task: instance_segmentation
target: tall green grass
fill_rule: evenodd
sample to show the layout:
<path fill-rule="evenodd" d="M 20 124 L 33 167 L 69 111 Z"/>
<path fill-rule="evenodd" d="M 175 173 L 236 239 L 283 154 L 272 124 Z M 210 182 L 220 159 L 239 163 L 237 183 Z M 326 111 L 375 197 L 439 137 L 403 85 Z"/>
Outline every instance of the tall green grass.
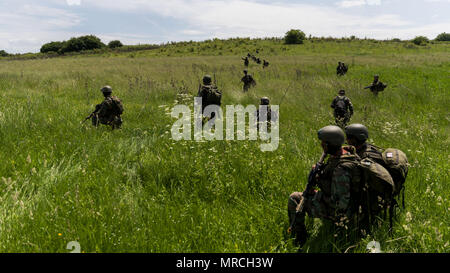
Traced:
<path fill-rule="evenodd" d="M 189 53 L 189 45 L 179 45 L 170 50 L 174 56 L 153 55 L 155 51 L 95 56 L 0 62 L 0 220 L 0 252 L 67 252 L 66 245 L 69 241 L 79 241 L 83 252 L 297 252 L 287 233 L 287 198 L 291 192 L 303 190 L 310 167 L 321 155 L 316 130 L 334 122 L 330 104 L 339 89 L 344 88 L 354 104 L 355 114 L 351 122 L 361 122 L 370 129 L 370 141 L 382 147 L 394 147 L 405 151 L 411 164 L 406 187 L 406 208 L 397 215 L 392 238 L 387 232 L 388 224 L 383 224 L 373 235 L 356 242 L 334 237 L 331 227 L 318 221 L 308 221 L 313 234 L 304 250 L 309 252 L 364 252 L 368 241 L 378 240 L 384 252 L 449 252 L 449 158 L 450 58 L 447 44 L 432 45 L 428 48 L 409 49 L 399 46 L 399 52 L 391 45 L 377 44 L 375 49 L 359 41 L 350 43 L 352 51 L 335 42 L 289 47 L 269 41 L 261 41 L 250 48 L 225 45 L 235 52 L 227 56 L 199 56 Z M 258 104 L 260 96 L 270 96 L 272 104 L 280 104 L 280 147 L 274 152 L 260 152 L 259 141 L 174 142 L 170 136 L 170 128 L 175 120 L 169 115 L 184 89 L 190 93 L 182 102 L 192 105 L 201 76 L 214 73 L 223 94 L 223 104 Z M 102 99 L 100 88 L 108 83 L 125 105 L 123 129 L 112 131 L 107 127 L 94 128 L 82 121 Z M 243 67 L 240 56 L 252 48 L 273 48 L 268 69 L 251 64 L 250 71 L 258 82 L 257 87 L 244 95 L 240 82 Z M 389 87 L 377 97 L 361 89 L 371 83 L 376 72 Z M 349 74 L 339 79 L 334 73 L 338 59 L 350 64 Z"/>

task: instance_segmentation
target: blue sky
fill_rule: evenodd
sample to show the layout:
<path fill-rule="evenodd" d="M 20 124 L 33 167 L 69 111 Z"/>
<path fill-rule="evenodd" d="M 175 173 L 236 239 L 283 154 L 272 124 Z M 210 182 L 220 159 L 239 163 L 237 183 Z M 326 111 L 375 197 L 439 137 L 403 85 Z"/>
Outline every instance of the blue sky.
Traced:
<path fill-rule="evenodd" d="M 303 30 L 307 35 L 320 36 L 347 37 L 352 35 L 377 39 L 394 38 L 409 39 L 419 35 L 435 38 L 437 34 L 450 31 L 450 0 L 301 0 L 278 0 L 273 1 L 263 0 L 42 0 L 38 1 L 22 0 L 0 0 L 0 48 L 12 53 L 38 52 L 42 44 L 52 41 L 66 40 L 72 37 L 90 34 L 96 35 L 106 43 L 117 38 L 126 44 L 153 43 L 160 43 L 172 41 L 199 40 L 215 38 L 246 37 L 282 37 L 287 30 L 294 28 Z"/>

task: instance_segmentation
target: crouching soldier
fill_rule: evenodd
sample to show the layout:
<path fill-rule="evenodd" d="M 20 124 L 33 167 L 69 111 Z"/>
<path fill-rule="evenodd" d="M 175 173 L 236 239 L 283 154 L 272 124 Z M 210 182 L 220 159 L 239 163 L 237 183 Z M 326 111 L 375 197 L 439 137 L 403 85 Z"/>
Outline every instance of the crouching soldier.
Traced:
<path fill-rule="evenodd" d="M 121 115 L 123 112 L 123 105 L 119 98 L 112 96 L 112 88 L 109 86 L 104 86 L 101 90 L 105 98 L 103 102 L 97 105 L 94 112 L 90 116 L 86 118 L 86 120 L 92 118 L 92 124 L 97 127 L 100 123 L 101 124 L 112 126 L 112 129 L 117 129 L 121 127 L 123 121 L 122 120 Z"/>
<path fill-rule="evenodd" d="M 353 186 L 359 183 L 361 175 L 358 166 L 357 158 L 353 147 L 342 147 L 345 140 L 345 136 L 343 130 L 336 126 L 328 126 L 318 130 L 318 137 L 321 142 L 323 153 L 321 160 L 313 167 L 308 179 L 306 190 L 303 193 L 295 192 L 290 195 L 288 202 L 288 213 L 290 224 L 289 231 L 294 238 L 296 243 L 301 246 L 306 242 L 308 234 L 305 224 L 305 216 L 316 218 L 331 220 L 339 226 L 346 226 L 354 217 L 356 210 L 356 198 L 357 194 Z M 323 162 L 327 155 L 329 157 L 326 163 Z"/>

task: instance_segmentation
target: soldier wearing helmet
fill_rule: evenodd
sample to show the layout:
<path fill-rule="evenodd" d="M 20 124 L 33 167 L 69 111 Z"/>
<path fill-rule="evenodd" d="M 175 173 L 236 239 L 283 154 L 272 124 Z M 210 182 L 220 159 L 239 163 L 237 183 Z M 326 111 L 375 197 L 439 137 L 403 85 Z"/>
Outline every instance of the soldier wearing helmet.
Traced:
<path fill-rule="evenodd" d="M 371 92 L 376 96 L 377 96 L 379 92 L 384 91 L 384 90 L 387 86 L 388 85 L 384 84 L 380 81 L 379 80 L 379 75 L 374 75 L 374 80 L 372 84 L 372 85 L 366 87 L 363 89 L 370 89 Z"/>
<path fill-rule="evenodd" d="M 123 105 L 119 98 L 112 96 L 112 88 L 109 86 L 105 86 L 100 89 L 105 98 L 103 102 L 97 105 L 93 113 L 88 117 L 86 119 L 92 118 L 92 124 L 97 127 L 100 123 L 101 124 L 112 126 L 113 129 L 117 129 L 120 128 L 123 122 L 121 116 L 123 112 Z"/>
<path fill-rule="evenodd" d="M 249 74 L 247 69 L 246 69 L 242 72 L 244 72 L 244 75 L 240 82 L 244 82 L 243 91 L 246 92 L 251 88 L 249 87 L 254 87 L 256 84 L 256 82 L 253 77 Z"/>
<path fill-rule="evenodd" d="M 336 124 L 340 126 L 341 127 L 345 127 L 345 126 L 350 120 L 350 119 L 353 115 L 353 106 L 349 98 L 345 96 L 345 90 L 340 90 L 337 97 L 334 98 L 330 107 L 334 109 L 334 115 Z"/>
<path fill-rule="evenodd" d="M 215 105 L 220 106 L 221 104 L 221 98 L 222 94 L 218 89 L 216 85 L 212 83 L 212 79 L 210 75 L 205 75 L 203 78 L 203 85 L 200 85 L 199 88 L 197 96 L 202 98 L 202 114 L 207 106 L 211 105 Z M 213 111 L 210 116 L 206 116 L 204 120 L 203 121 L 212 119 L 215 117 L 215 113 Z"/>
<path fill-rule="evenodd" d="M 270 101 L 268 97 L 262 97 L 260 101 L 260 105 L 255 114 L 256 117 L 257 127 L 259 130 L 259 125 L 264 122 L 268 122 L 269 126 L 272 121 L 275 122 L 277 121 L 278 117 L 276 112 L 272 112 L 270 105 Z"/>
<path fill-rule="evenodd" d="M 366 126 L 359 124 L 351 124 L 345 128 L 345 132 L 348 145 L 354 146 L 358 155 L 361 159 L 369 158 L 383 166 L 385 165 L 384 161 L 382 157 L 382 149 L 374 145 L 367 142 L 369 136 L 369 132 Z"/>
<path fill-rule="evenodd" d="M 288 202 L 288 213 L 291 226 L 291 234 L 295 237 L 295 242 L 301 246 L 305 243 L 308 235 L 305 224 L 305 216 L 307 213 L 309 217 L 331 220 L 338 225 L 347 229 L 357 210 L 357 195 L 353 190 L 352 186 L 358 184 L 360 180 L 361 174 L 358 167 L 358 158 L 353 147 L 349 146 L 343 147 L 345 136 L 343 130 L 337 126 L 326 126 L 318 131 L 318 136 L 324 153 L 328 156 L 328 160 L 323 164 L 316 176 L 311 177 L 314 187 L 308 192 L 295 192 L 290 195 Z M 301 212 L 297 211 L 297 206 L 304 198 L 304 208 Z"/>
<path fill-rule="evenodd" d="M 338 77 L 339 76 L 341 76 L 345 75 L 348 70 L 348 68 L 345 64 L 345 63 L 342 62 L 338 62 L 338 65 L 336 69 Z"/>
<path fill-rule="evenodd" d="M 249 61 L 248 57 L 245 57 L 241 59 L 244 61 L 244 66 L 247 67 L 249 66 Z"/>

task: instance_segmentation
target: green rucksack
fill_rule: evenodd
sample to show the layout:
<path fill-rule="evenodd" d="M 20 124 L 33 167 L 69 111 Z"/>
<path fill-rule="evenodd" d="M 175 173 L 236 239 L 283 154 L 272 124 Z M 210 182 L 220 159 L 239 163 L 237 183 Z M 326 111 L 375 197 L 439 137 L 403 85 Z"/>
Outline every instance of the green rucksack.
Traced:
<path fill-rule="evenodd" d="M 407 177 L 408 171 L 408 166 L 409 166 L 406 154 L 400 150 L 392 148 L 387 148 L 382 154 L 386 169 L 388 170 L 392 177 L 395 185 L 394 196 L 398 196 L 402 191 L 402 201 L 403 207 L 405 207 L 404 194 L 405 186 L 404 184 Z"/>
<path fill-rule="evenodd" d="M 207 92 L 206 104 L 209 105 L 221 105 L 221 100 L 222 94 L 218 89 L 216 86 L 208 86 L 207 89 L 208 89 Z"/>
<path fill-rule="evenodd" d="M 113 111 L 114 115 L 116 115 L 120 116 L 123 112 L 124 110 L 123 105 L 120 99 L 114 96 L 112 97 L 113 105 Z"/>
<path fill-rule="evenodd" d="M 395 187 L 394 181 L 393 181 L 392 177 L 386 168 L 372 160 L 368 158 L 363 158 L 359 163 L 359 165 L 363 171 L 364 180 L 367 187 L 373 191 L 381 197 L 385 199 L 388 199 L 392 197 L 394 193 Z"/>
<path fill-rule="evenodd" d="M 392 222 L 394 211 L 393 209 L 396 203 L 394 198 L 395 184 L 388 170 L 380 164 L 369 158 L 365 158 L 359 161 L 359 167 L 362 172 L 361 187 L 365 190 L 361 190 L 361 194 L 359 199 L 360 205 L 363 210 L 362 213 L 367 213 L 369 217 L 373 217 L 372 210 L 374 207 L 383 206 L 385 218 L 389 207 L 389 216 L 390 226 L 392 230 Z M 379 199 L 379 198 L 381 198 L 381 204 Z"/>

